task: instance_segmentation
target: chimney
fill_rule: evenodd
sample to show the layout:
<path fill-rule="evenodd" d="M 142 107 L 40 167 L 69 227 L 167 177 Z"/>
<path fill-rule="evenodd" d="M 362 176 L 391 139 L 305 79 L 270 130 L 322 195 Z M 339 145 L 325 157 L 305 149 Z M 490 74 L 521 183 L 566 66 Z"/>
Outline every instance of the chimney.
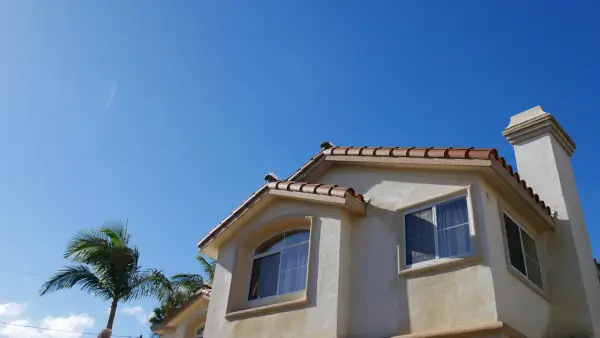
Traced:
<path fill-rule="evenodd" d="M 552 306 L 552 320 L 556 336 L 578 334 L 600 336 L 600 287 L 590 244 L 570 159 L 575 149 L 575 144 L 565 131 L 551 114 L 545 112 L 538 106 L 511 117 L 508 127 L 503 131 L 503 135 L 513 145 L 519 174 L 540 196 L 554 212 L 555 231 L 547 235 L 546 250 L 549 256 L 545 259 L 547 284 Z"/>

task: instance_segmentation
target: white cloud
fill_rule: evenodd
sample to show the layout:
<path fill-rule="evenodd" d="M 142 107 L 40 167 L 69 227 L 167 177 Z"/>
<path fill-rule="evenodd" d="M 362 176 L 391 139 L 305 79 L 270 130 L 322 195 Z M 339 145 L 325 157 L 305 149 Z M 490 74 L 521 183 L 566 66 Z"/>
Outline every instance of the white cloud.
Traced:
<path fill-rule="evenodd" d="M 150 315 L 150 314 L 145 311 L 143 307 L 137 306 L 129 306 L 131 307 L 126 307 L 119 309 L 119 311 L 125 314 L 135 317 L 140 323 L 144 324 L 148 324 L 148 319 Z"/>
<path fill-rule="evenodd" d="M 0 309 L 3 309 L 3 316 L 18 317 L 7 322 L 10 325 L 0 325 L 0 337 L 5 338 L 78 338 L 83 336 L 79 333 L 60 332 L 67 331 L 82 332 L 94 326 L 94 319 L 87 314 L 73 314 L 63 317 L 58 317 L 50 316 L 43 318 L 40 322 L 33 321 L 22 316 L 25 312 L 26 304 L 8 303 L 6 304 L 0 304 Z M 46 330 L 28 327 L 26 326 L 32 326 L 56 330 L 54 331 Z"/>
<path fill-rule="evenodd" d="M 26 304 L 12 303 L 7 303 L 5 304 L 0 304 L 0 317 L 9 317 L 18 316 L 24 312 L 26 308 Z"/>

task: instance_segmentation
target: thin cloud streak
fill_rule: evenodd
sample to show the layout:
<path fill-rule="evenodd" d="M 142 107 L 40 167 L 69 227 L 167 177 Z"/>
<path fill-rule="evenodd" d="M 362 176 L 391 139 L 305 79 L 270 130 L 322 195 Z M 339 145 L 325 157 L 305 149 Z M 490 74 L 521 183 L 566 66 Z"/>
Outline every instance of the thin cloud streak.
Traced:
<path fill-rule="evenodd" d="M 105 111 L 109 111 L 111 107 L 117 92 L 118 88 L 118 84 L 116 81 L 111 84 L 111 85 L 109 93 L 108 98 L 105 105 Z"/>

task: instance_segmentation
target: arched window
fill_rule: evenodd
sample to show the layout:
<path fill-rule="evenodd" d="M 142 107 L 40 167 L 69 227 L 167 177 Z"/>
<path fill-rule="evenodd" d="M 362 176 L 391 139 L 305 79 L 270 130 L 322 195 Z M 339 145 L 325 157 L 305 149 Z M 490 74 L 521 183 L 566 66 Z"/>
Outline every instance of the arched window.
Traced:
<path fill-rule="evenodd" d="M 309 230 L 295 230 L 285 232 L 270 239 L 261 244 L 255 251 L 253 261 L 250 288 L 248 296 L 248 300 L 252 300 L 304 290 L 306 286 L 308 258 Z"/>
<path fill-rule="evenodd" d="M 204 326 L 203 326 L 197 330 L 195 338 L 203 338 L 204 336 Z"/>

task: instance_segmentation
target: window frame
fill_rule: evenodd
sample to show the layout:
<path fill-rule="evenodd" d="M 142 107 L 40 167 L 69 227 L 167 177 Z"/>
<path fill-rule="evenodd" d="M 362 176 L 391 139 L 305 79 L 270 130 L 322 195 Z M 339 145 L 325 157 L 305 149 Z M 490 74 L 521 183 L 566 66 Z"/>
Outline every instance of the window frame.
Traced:
<path fill-rule="evenodd" d="M 438 198 L 433 202 L 403 211 L 402 220 L 402 227 L 401 231 L 403 240 L 402 244 L 403 262 L 403 267 L 407 270 L 412 268 L 416 268 L 424 266 L 437 265 L 440 261 L 445 260 L 458 259 L 472 256 L 475 252 L 475 244 L 473 238 L 474 234 L 473 231 L 474 215 L 472 215 L 469 194 L 464 191 L 460 194 Z M 468 225 L 471 244 L 470 251 L 459 255 L 444 257 L 439 257 L 438 238 L 437 209 L 435 208 L 439 205 L 448 203 L 463 198 L 465 199 L 468 221 L 466 224 Z M 406 230 L 406 216 L 417 212 L 432 208 L 432 221 L 434 225 L 434 232 L 435 258 L 425 261 L 409 264 L 407 262 L 408 255 L 406 241 L 407 241 Z M 465 225 L 464 223 L 453 227 Z"/>
<path fill-rule="evenodd" d="M 538 244 L 535 236 L 533 236 L 531 232 L 513 217 L 509 211 L 504 208 L 502 208 L 500 213 L 501 217 L 506 254 L 507 263 L 509 270 L 524 278 L 530 286 L 535 288 L 539 292 L 545 294 L 546 281 L 540 260 L 540 253 L 538 249 Z M 520 245 L 523 257 L 523 263 L 525 268 L 526 274 L 523 274 L 520 270 L 513 266 L 510 257 L 510 251 L 508 243 L 508 238 L 506 228 L 506 223 L 503 216 L 506 216 L 515 223 L 515 224 L 519 229 L 519 235 Z M 542 287 L 539 286 L 528 277 L 529 273 L 526 261 L 526 256 L 533 260 L 532 258 L 527 255 L 524 246 L 521 231 L 525 232 L 532 240 L 534 242 L 536 254 L 538 259 L 537 264 L 539 268 L 540 276 L 542 283 Z"/>
<path fill-rule="evenodd" d="M 246 301 L 250 304 L 260 303 L 266 300 L 275 299 L 291 295 L 300 294 L 305 292 L 308 286 L 308 279 L 309 273 L 311 234 L 311 228 L 297 228 L 295 229 L 291 229 L 280 232 L 266 239 L 257 245 L 254 250 L 258 249 L 261 245 L 275 237 L 279 236 L 283 234 L 282 242 L 284 242 L 286 237 L 285 237 L 287 233 L 300 232 L 308 232 L 308 240 L 286 246 L 282 245 L 278 250 L 253 255 L 250 264 L 250 280 L 247 289 L 248 293 Z M 300 290 L 292 291 L 294 292 L 279 293 L 279 288 L 281 268 L 281 261 L 283 257 L 283 250 L 293 248 L 307 243 L 307 255 L 306 259 L 307 263 L 306 268 L 306 278 L 304 288 Z M 279 254 L 279 261 L 277 273 L 277 278 L 276 293 L 273 295 L 251 299 L 249 293 L 252 286 L 252 273 L 255 260 L 270 256 L 275 254 Z"/>

